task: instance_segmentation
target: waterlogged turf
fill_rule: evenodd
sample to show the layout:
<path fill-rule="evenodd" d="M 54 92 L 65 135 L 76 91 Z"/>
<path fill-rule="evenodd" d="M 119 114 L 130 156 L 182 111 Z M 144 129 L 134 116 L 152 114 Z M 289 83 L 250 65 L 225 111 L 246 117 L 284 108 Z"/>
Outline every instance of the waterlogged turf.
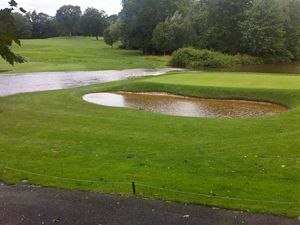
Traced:
<path fill-rule="evenodd" d="M 31 183 L 71 189 L 123 193 L 131 194 L 131 182 L 135 181 L 137 194 L 147 197 L 184 202 L 195 203 L 233 209 L 268 213 L 293 217 L 300 217 L 300 125 L 300 99 L 299 80 L 297 76 L 286 75 L 292 88 L 282 82 L 282 87 L 276 80 L 283 75 L 236 73 L 213 73 L 209 85 L 203 85 L 209 81 L 207 72 L 206 79 L 202 78 L 203 73 L 187 73 L 179 74 L 175 73 L 157 78 L 144 78 L 66 90 L 26 94 L 0 98 L 0 179 L 8 183 L 17 183 L 23 180 Z M 289 111 L 279 115 L 259 118 L 243 119 L 189 118 L 164 115 L 133 109 L 107 107 L 92 104 L 82 100 L 82 96 L 89 93 L 117 91 L 125 91 L 162 92 L 199 97 L 258 100 L 274 102 L 288 106 Z M 260 87 L 249 83 L 252 75 L 260 78 Z"/>
<path fill-rule="evenodd" d="M 97 42 L 94 38 L 84 37 L 79 37 L 65 38 L 60 38 L 39 39 L 27 40 L 22 40 L 22 47 L 14 46 L 13 50 L 24 57 L 29 62 L 22 64 L 18 64 L 14 67 L 10 66 L 2 59 L 0 59 L 0 71 L 11 70 L 14 72 L 40 72 L 44 71 L 48 72 L 53 71 L 83 71 L 106 70 L 119 69 L 148 68 L 156 68 L 166 66 L 169 60 L 168 56 L 164 57 L 154 56 L 144 56 L 141 51 L 133 51 L 117 49 L 118 48 L 113 49 L 109 46 L 105 44 L 102 38 Z"/>

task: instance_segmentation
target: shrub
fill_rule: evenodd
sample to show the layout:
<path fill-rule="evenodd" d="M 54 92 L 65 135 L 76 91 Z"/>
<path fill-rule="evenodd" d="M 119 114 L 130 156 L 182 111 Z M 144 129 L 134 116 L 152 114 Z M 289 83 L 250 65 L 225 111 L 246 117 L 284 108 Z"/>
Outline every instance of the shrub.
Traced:
<path fill-rule="evenodd" d="M 204 67 L 217 68 L 229 67 L 240 64 L 245 65 L 256 64 L 260 64 L 264 61 L 260 58 L 244 55 L 237 55 L 233 56 L 214 51 L 203 49 L 185 48 L 181 48 L 176 51 L 172 54 L 171 65 L 175 67 L 184 68 L 188 68 L 199 69 Z"/>
<path fill-rule="evenodd" d="M 237 55 L 232 56 L 235 57 L 236 63 L 236 65 L 256 65 L 263 64 L 265 63 L 265 59 L 260 57 L 253 57 L 253 56 L 237 54 Z"/>

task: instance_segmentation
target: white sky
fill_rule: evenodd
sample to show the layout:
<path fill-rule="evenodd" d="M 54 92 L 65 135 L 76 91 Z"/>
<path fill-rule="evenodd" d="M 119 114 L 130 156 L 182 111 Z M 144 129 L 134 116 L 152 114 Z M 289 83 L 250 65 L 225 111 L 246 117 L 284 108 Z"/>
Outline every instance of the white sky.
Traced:
<path fill-rule="evenodd" d="M 120 13 L 122 7 L 121 5 L 121 1 L 123 0 L 16 0 L 18 4 L 18 7 L 23 7 L 25 10 L 30 11 L 36 10 L 38 12 L 43 12 L 49 15 L 53 16 L 56 14 L 56 10 L 63 5 L 75 5 L 80 6 L 82 11 L 83 11 L 88 7 L 93 7 L 98 9 L 99 10 L 104 10 L 108 15 Z M 10 0 L 0 0 L 0 9 L 4 8 L 8 6 L 8 1 Z"/>

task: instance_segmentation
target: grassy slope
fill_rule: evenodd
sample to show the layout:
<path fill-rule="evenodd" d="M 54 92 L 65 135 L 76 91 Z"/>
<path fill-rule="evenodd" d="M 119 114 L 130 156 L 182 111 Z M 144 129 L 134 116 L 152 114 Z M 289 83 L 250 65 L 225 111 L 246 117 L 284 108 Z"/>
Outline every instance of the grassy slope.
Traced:
<path fill-rule="evenodd" d="M 22 47 L 15 46 L 14 50 L 19 54 L 25 57 L 28 61 L 28 63 L 22 64 L 18 64 L 13 67 L 9 65 L 2 59 L 0 59 L 0 70 L 12 70 L 16 72 L 65 71 L 91 71 L 96 70 L 119 69 L 146 68 L 153 68 L 166 66 L 167 62 L 170 58 L 166 57 L 145 56 L 139 51 L 131 51 L 116 49 L 111 49 L 110 46 L 106 45 L 102 39 L 98 41 L 94 39 L 81 37 L 75 37 L 71 38 L 53 38 L 41 40 L 22 40 Z"/>
<path fill-rule="evenodd" d="M 110 181 L 137 181 L 137 192 L 145 196 L 185 202 L 192 202 L 229 208 L 248 210 L 298 217 L 300 213 L 300 163 L 299 140 L 300 130 L 299 126 L 300 114 L 300 90 L 294 89 L 300 84 L 297 76 L 283 76 L 291 81 L 293 88 L 275 89 L 279 75 L 259 75 L 261 84 L 264 88 L 254 88 L 249 80 L 255 81 L 257 77 L 250 77 L 245 74 L 227 73 L 220 77 L 216 74 L 209 77 L 202 73 L 189 75 L 185 74 L 118 82 L 74 89 L 49 92 L 25 94 L 10 97 L 0 98 L 0 164 L 48 175 L 90 180 L 109 181 L 103 185 L 90 183 L 65 181 L 5 170 L 0 171 L 1 180 L 12 183 L 25 179 L 35 183 L 66 188 L 99 191 L 130 193 L 130 184 L 111 184 Z M 81 100 L 82 94 L 106 90 L 163 91 L 194 96 L 254 99 L 273 101 L 288 105 L 292 110 L 279 116 L 251 119 L 208 119 L 173 117 L 130 109 L 103 107 L 87 103 Z M 161 188 L 169 188 L 189 192 L 212 194 L 211 198 L 195 195 L 174 193 L 162 190 L 151 189 L 140 185 L 142 183 Z M 233 78 L 230 87 L 217 88 L 208 84 L 215 78 L 219 80 L 226 79 L 239 77 L 237 83 Z M 256 201 L 218 198 L 224 196 L 260 200 Z M 292 202 L 294 203 L 279 203 L 275 201 Z"/>

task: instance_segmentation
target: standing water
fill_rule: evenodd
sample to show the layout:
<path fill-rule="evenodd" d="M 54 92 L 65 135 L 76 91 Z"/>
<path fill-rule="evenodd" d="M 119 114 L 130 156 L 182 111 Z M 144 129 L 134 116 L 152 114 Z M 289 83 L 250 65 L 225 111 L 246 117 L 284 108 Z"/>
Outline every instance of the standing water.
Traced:
<path fill-rule="evenodd" d="M 102 71 L 80 72 L 51 72 L 33 73 L 14 75 L 0 75 L 0 96 L 4 96 L 16 94 L 21 93 L 41 91 L 64 89 L 94 84 L 128 79 L 147 76 L 155 76 L 163 74 L 172 71 L 179 70 L 174 68 L 163 68 L 161 69 L 136 69 L 116 71 L 113 70 L 109 71 Z"/>
<path fill-rule="evenodd" d="M 88 102 L 104 106 L 121 107 L 133 108 L 170 115 L 193 117 L 227 118 L 243 118 L 265 116 L 275 115 L 287 111 L 286 107 L 276 104 L 264 102 L 247 101 L 237 100 L 227 100 L 207 99 L 166 94 L 162 93 L 143 93 L 121 92 L 115 93 L 100 93 L 90 94 L 83 96 L 83 99 Z"/>

